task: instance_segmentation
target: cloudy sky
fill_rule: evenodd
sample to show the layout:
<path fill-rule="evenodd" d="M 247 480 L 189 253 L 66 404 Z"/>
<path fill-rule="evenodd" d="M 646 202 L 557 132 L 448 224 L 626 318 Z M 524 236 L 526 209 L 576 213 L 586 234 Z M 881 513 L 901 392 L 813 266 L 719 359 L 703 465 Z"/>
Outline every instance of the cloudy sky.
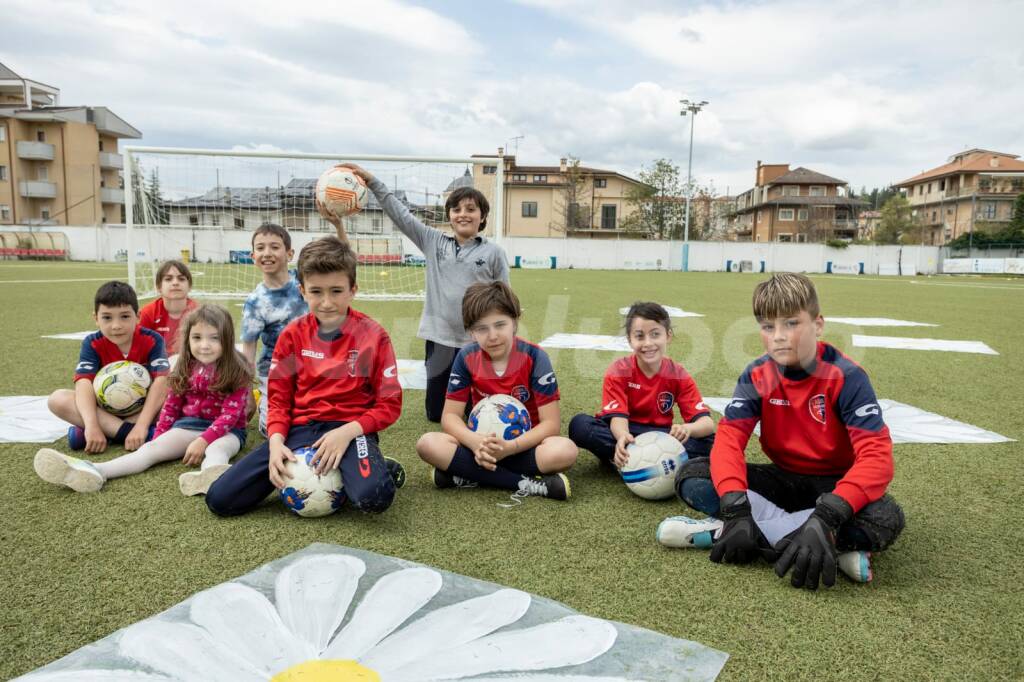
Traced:
<path fill-rule="evenodd" d="M 1024 155 L 1024 40 L 1024 1 L 949 0 L 822 3 L 815 0 L 696 2 L 645 0 L 555 0 L 411 2 L 396 0 L 198 2 L 0 0 L 0 61 L 20 75 L 62 88 L 62 104 L 106 105 L 144 133 L 144 145 L 220 148 L 260 147 L 305 151 L 462 156 L 517 148 L 520 163 L 552 165 L 569 153 L 592 165 L 631 174 L 660 157 L 670 158 L 685 170 L 690 121 L 678 115 L 681 97 L 711 102 L 695 122 L 694 173 L 697 180 L 734 193 L 752 186 L 756 161 L 806 166 L 869 187 L 900 180 L 939 164 L 956 151 L 975 146 Z"/>

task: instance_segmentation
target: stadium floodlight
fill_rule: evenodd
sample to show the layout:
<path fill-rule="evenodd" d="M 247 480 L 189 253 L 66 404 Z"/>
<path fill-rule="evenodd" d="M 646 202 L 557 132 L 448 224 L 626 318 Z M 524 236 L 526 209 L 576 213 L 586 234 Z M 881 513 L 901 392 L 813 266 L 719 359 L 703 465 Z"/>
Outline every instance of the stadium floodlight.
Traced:
<path fill-rule="evenodd" d="M 690 208 L 692 193 L 692 164 L 693 136 L 696 114 L 705 106 L 710 102 L 706 101 L 694 102 L 687 99 L 683 99 L 679 101 L 683 107 L 680 113 L 681 116 L 686 116 L 689 111 L 691 116 L 690 125 L 690 135 L 688 161 L 687 186 L 687 191 L 685 211 L 684 234 L 684 242 L 688 242 L 690 214 Z"/>

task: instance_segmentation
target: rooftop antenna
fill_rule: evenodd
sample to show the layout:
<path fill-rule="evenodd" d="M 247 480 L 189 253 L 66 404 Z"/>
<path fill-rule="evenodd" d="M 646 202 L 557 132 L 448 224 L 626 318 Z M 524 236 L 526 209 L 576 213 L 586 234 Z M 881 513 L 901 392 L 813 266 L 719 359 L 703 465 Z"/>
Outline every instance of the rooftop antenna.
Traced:
<path fill-rule="evenodd" d="M 519 135 L 511 138 L 511 142 L 513 143 L 514 147 L 514 156 L 518 156 L 518 148 L 519 140 L 524 139 L 525 135 Z"/>

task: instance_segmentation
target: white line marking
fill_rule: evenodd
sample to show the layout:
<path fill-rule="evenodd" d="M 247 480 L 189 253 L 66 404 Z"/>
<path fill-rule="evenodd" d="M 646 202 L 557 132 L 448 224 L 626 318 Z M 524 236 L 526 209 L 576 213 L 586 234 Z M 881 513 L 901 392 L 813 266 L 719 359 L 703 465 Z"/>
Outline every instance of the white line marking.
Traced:
<path fill-rule="evenodd" d="M 52 283 L 75 282 L 108 281 L 122 279 L 117 277 L 102 277 L 98 278 L 84 278 L 62 279 L 38 280 L 34 279 L 18 280 L 0 280 L 0 284 L 29 283 Z"/>

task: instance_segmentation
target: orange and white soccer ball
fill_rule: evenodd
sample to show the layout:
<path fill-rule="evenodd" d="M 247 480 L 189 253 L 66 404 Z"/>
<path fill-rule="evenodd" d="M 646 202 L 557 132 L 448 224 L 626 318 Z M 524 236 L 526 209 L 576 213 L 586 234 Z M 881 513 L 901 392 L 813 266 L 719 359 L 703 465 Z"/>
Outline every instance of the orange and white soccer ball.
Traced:
<path fill-rule="evenodd" d="M 364 181 L 347 168 L 335 167 L 323 173 L 318 179 L 315 190 L 317 199 L 321 204 L 340 217 L 350 216 L 359 212 L 367 205 L 369 198 L 369 191 Z"/>

